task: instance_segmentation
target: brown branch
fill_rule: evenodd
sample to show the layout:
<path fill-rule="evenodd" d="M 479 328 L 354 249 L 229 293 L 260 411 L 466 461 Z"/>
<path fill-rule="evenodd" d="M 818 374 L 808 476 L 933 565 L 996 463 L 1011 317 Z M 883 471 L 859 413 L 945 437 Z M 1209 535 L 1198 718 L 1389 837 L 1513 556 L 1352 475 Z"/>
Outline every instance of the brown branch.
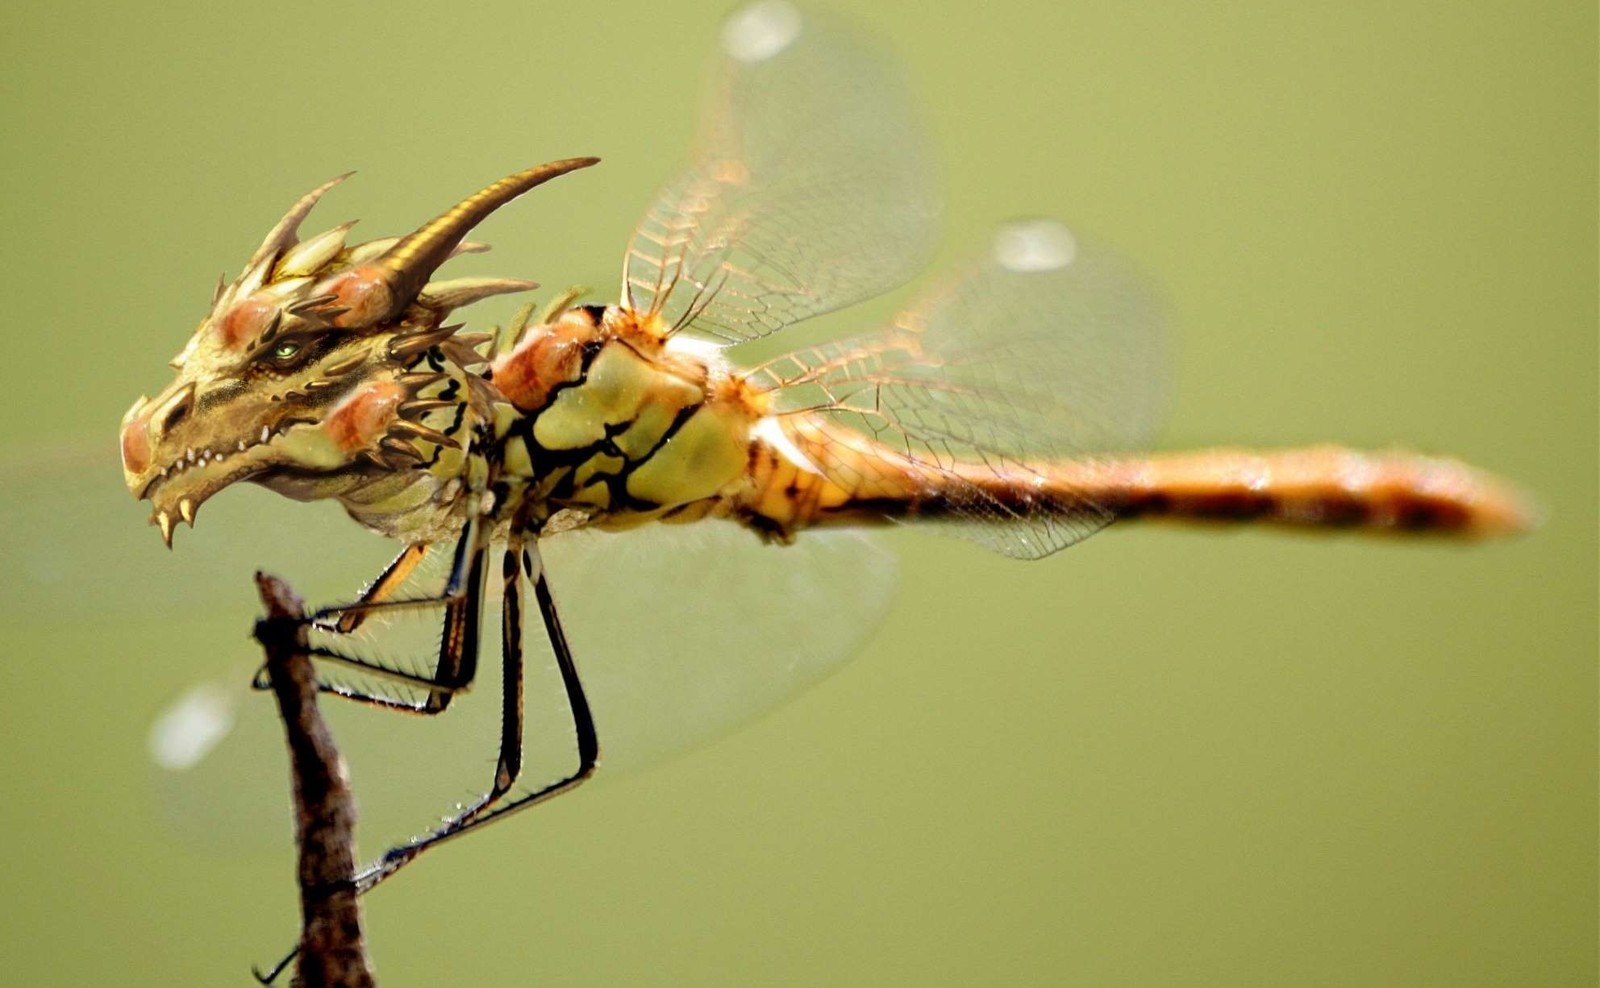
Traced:
<path fill-rule="evenodd" d="M 371 988 L 375 983 L 367 958 L 354 879 L 357 860 L 354 841 L 355 805 L 341 756 L 317 706 L 315 675 L 307 650 L 303 602 L 287 584 L 265 573 L 256 573 L 257 585 L 268 615 L 256 625 L 255 636 L 266 651 L 266 671 L 284 723 L 290 758 L 297 844 L 299 851 L 298 875 L 303 921 L 294 986 L 298 988 Z"/>

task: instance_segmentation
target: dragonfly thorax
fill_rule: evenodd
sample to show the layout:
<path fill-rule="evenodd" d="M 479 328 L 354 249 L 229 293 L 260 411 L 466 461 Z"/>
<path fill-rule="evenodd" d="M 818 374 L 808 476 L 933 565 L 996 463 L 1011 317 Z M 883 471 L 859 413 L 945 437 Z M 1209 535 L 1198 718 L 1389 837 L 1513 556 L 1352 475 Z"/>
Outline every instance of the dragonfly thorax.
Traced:
<path fill-rule="evenodd" d="M 655 317 L 639 317 L 620 306 L 571 308 L 550 322 L 528 328 L 508 351 L 496 358 L 484 376 L 497 396 L 488 458 L 496 522 L 529 533 L 591 524 L 610 529 L 626 528 L 652 520 L 687 520 L 725 511 L 744 478 L 761 405 L 717 353 L 674 345 Z"/>

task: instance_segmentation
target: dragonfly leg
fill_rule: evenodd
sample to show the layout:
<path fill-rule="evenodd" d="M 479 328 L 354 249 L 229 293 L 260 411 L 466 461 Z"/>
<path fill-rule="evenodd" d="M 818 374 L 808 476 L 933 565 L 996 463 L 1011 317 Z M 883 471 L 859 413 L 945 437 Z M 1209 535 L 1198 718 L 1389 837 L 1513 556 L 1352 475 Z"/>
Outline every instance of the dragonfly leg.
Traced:
<path fill-rule="evenodd" d="M 536 545 L 529 551 L 515 543 L 508 547 L 503 571 L 506 587 L 503 623 L 505 675 L 503 694 L 501 750 L 491 790 L 431 833 L 391 850 L 355 877 L 359 891 L 365 892 L 377 886 L 433 846 L 568 791 L 592 776 L 599 764 L 599 742 L 593 719 L 559 616 Z M 536 601 L 560 672 L 573 720 L 579 762 L 573 772 L 532 792 L 504 801 L 520 774 L 522 765 L 523 693 L 521 566 L 525 566 L 533 583 Z"/>
<path fill-rule="evenodd" d="M 359 628 L 366 619 L 376 613 L 392 613 L 442 608 L 444 613 L 439 650 L 431 674 L 410 672 L 325 645 L 310 648 L 310 657 L 427 693 L 425 699 L 414 701 L 334 683 L 318 684 L 325 693 L 382 708 L 424 715 L 438 714 L 448 707 L 454 693 L 466 688 L 475 679 L 479 647 L 479 617 L 481 610 L 486 549 L 478 541 L 479 526 L 475 520 L 466 526 L 456 547 L 449 577 L 440 595 L 394 600 L 392 596 L 426 554 L 427 546 L 411 546 L 401 552 L 355 602 L 322 608 L 305 619 L 312 629 L 331 634 L 347 634 Z M 258 672 L 254 685 L 263 689 L 267 685 L 263 674 Z"/>
<path fill-rule="evenodd" d="M 343 686 L 319 683 L 321 691 L 376 706 L 422 714 L 435 714 L 446 708 L 453 692 L 470 684 L 475 672 L 478 650 L 478 622 L 482 601 L 485 548 L 477 544 L 477 526 L 470 523 L 457 545 L 451 571 L 443 592 L 439 596 L 395 601 L 389 598 L 426 554 L 427 546 L 409 546 L 396 557 L 354 604 L 321 608 L 305 621 L 316 630 L 338 634 L 352 633 L 374 611 L 443 606 L 446 611 L 439 658 L 433 677 L 418 676 L 322 647 L 312 647 L 307 652 L 314 658 L 350 666 L 371 674 L 430 691 L 426 702 L 411 705 L 391 697 L 365 693 Z M 507 577 L 506 633 L 516 630 L 515 676 L 513 681 L 511 651 L 507 648 L 507 695 L 515 681 L 515 698 L 506 700 L 506 706 L 515 708 L 515 758 L 508 761 L 505 752 L 507 741 L 502 737 L 502 757 L 496 776 L 497 788 L 509 765 L 514 766 L 500 794 L 513 785 L 521 760 L 521 722 L 520 588 L 515 568 Z M 268 971 L 251 970 L 258 984 L 271 985 L 302 951 L 298 944 Z M 268 688 L 263 672 L 257 674 L 256 688 Z M 358 891 L 368 888 L 357 876 Z"/>
<path fill-rule="evenodd" d="M 503 600 L 502 617 L 502 648 L 503 672 L 500 749 L 493 786 L 484 799 L 485 806 L 509 792 L 521 773 L 523 753 L 524 707 L 524 659 L 522 649 L 523 620 L 522 567 L 523 548 L 520 540 L 514 540 L 508 545 L 502 561 Z"/>
<path fill-rule="evenodd" d="M 394 593 L 412 573 L 428 552 L 430 546 L 424 542 L 406 546 L 365 589 L 355 603 L 358 607 L 392 598 Z M 350 610 L 341 613 L 338 620 L 324 623 L 318 626 L 320 630 L 344 634 L 353 633 L 364 623 L 370 612 L 363 610 Z"/>

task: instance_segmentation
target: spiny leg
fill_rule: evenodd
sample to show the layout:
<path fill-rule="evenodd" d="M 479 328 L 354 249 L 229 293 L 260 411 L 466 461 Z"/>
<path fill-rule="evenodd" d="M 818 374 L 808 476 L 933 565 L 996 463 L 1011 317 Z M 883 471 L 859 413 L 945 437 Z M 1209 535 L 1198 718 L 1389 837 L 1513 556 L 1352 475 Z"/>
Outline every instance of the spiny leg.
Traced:
<path fill-rule="evenodd" d="M 419 677 L 324 648 L 312 647 L 308 651 L 312 657 L 355 667 L 365 672 L 429 690 L 428 700 L 421 704 L 407 704 L 390 697 L 365 694 L 342 687 L 318 684 L 324 692 L 380 707 L 430 715 L 446 709 L 452 692 L 469 684 L 476 669 L 479 619 L 482 603 L 484 547 L 477 545 L 477 523 L 468 523 L 457 545 L 451 571 L 442 595 L 397 601 L 387 599 L 422 559 L 426 547 L 407 547 L 380 575 L 356 603 L 319 609 L 306 622 L 319 630 L 338 633 L 346 626 L 345 615 L 356 615 L 348 630 L 354 630 L 372 611 L 407 609 L 443 605 L 446 610 L 439 658 L 434 677 Z M 511 774 L 501 794 L 513 784 L 521 761 L 521 661 L 519 636 L 515 660 L 515 757 L 507 759 L 503 735 L 501 761 L 496 774 L 496 785 L 511 765 Z M 268 971 L 253 970 L 257 982 L 270 986 L 301 951 L 299 943 Z M 505 627 L 520 629 L 520 586 L 508 582 Z M 507 670 L 508 691 L 513 680 L 509 663 Z M 446 676 L 466 676 L 453 684 Z M 367 888 L 357 876 L 358 892 Z M 256 688 L 265 687 L 258 672 Z M 508 664 L 513 652 L 507 647 Z M 508 612 L 515 607 L 515 618 Z"/>
<path fill-rule="evenodd" d="M 389 599 L 411 574 L 426 555 L 430 547 L 426 542 L 407 545 L 358 597 L 356 604 L 363 605 Z M 341 614 L 338 620 L 321 629 L 341 634 L 352 634 L 365 622 L 369 612 L 362 610 L 352 610 Z"/>
<path fill-rule="evenodd" d="M 502 563 L 503 597 L 502 620 L 502 649 L 503 669 L 500 752 L 493 788 L 487 799 L 492 802 L 509 791 L 520 776 L 523 758 L 525 665 L 522 649 L 523 619 L 522 576 L 521 563 L 523 550 L 521 540 L 516 538 L 508 544 Z"/>
<path fill-rule="evenodd" d="M 389 599 L 410 575 L 429 551 L 430 546 L 424 542 L 406 546 L 361 593 L 355 603 L 361 605 Z M 316 630 L 334 634 L 347 635 L 353 633 L 365 622 L 368 612 L 363 610 L 354 610 L 331 622 L 310 622 Z M 393 706 L 393 699 L 364 693 L 344 687 L 323 685 L 322 691 L 344 698 L 379 706 Z M 257 672 L 252 685 L 257 691 L 269 688 L 264 668 Z"/>
<path fill-rule="evenodd" d="M 529 550 L 514 543 L 508 547 L 503 573 L 507 583 L 503 624 L 505 668 L 501 751 L 491 791 L 428 835 L 391 850 L 357 876 L 356 883 L 362 893 L 376 887 L 433 846 L 568 791 L 592 776 L 599 764 L 599 742 L 593 719 L 535 543 Z M 572 773 L 533 792 L 502 802 L 521 772 L 524 713 L 522 699 L 521 605 L 519 559 L 532 578 L 536 599 L 559 670 L 571 712 L 578 751 L 578 765 Z"/>
<path fill-rule="evenodd" d="M 505 585 L 502 625 L 504 673 L 500 754 L 491 791 L 429 835 L 392 850 L 355 877 L 358 892 L 370 891 L 433 846 L 568 791 L 592 776 L 599 764 L 598 735 L 535 543 L 530 549 L 513 540 L 504 556 L 502 574 Z M 535 595 L 563 682 L 572 716 L 578 751 L 578 766 L 572 774 L 516 799 L 496 805 L 514 785 L 521 772 L 524 719 L 521 580 L 524 567 L 533 580 Z M 256 972 L 257 981 L 269 985 L 292 961 L 300 949 L 298 945 L 267 973 Z"/>
<path fill-rule="evenodd" d="M 507 794 L 520 776 L 523 757 L 524 712 L 523 703 L 524 665 L 522 646 L 522 607 L 521 542 L 513 541 L 504 552 L 502 570 L 503 591 L 502 632 L 503 681 L 499 756 L 496 769 L 489 791 L 458 812 L 455 820 L 469 821 Z"/>
<path fill-rule="evenodd" d="M 443 591 L 438 595 L 397 600 L 391 598 L 425 555 L 429 547 L 417 544 L 402 551 L 355 602 L 322 608 L 306 620 L 316 630 L 333 634 L 348 634 L 377 612 L 394 613 L 441 608 L 445 609 L 437 658 L 431 674 L 413 673 L 325 646 L 313 646 L 308 653 L 314 658 L 428 693 L 425 701 L 413 702 L 340 684 L 321 683 L 324 693 L 389 710 L 428 715 L 437 714 L 447 708 L 454 693 L 468 686 L 475 678 L 479 646 L 479 620 L 483 592 L 485 547 L 478 544 L 479 523 L 474 519 L 465 526 L 455 549 L 451 569 Z M 259 690 L 267 685 L 259 672 L 254 684 Z"/>

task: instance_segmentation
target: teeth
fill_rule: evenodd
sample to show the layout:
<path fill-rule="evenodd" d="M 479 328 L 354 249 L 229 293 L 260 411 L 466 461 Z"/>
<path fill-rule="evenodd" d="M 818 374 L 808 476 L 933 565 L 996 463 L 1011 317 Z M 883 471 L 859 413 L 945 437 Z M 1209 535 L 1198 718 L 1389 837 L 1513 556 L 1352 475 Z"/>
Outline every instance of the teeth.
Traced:
<path fill-rule="evenodd" d="M 179 501 L 179 511 L 183 521 L 192 528 L 194 524 L 195 510 L 192 502 L 189 498 L 185 498 Z"/>
<path fill-rule="evenodd" d="M 159 525 L 165 545 L 170 549 L 172 544 L 173 520 L 164 510 L 158 514 L 154 520 Z"/>
<path fill-rule="evenodd" d="M 159 478 L 178 475 L 194 467 L 205 468 L 221 464 L 232 456 L 250 451 L 251 445 L 247 440 L 241 439 L 236 441 L 234 449 L 221 450 L 188 448 L 178 455 L 175 462 L 159 467 L 154 475 Z M 270 427 L 262 426 L 262 442 L 266 442 L 271 436 Z"/>

